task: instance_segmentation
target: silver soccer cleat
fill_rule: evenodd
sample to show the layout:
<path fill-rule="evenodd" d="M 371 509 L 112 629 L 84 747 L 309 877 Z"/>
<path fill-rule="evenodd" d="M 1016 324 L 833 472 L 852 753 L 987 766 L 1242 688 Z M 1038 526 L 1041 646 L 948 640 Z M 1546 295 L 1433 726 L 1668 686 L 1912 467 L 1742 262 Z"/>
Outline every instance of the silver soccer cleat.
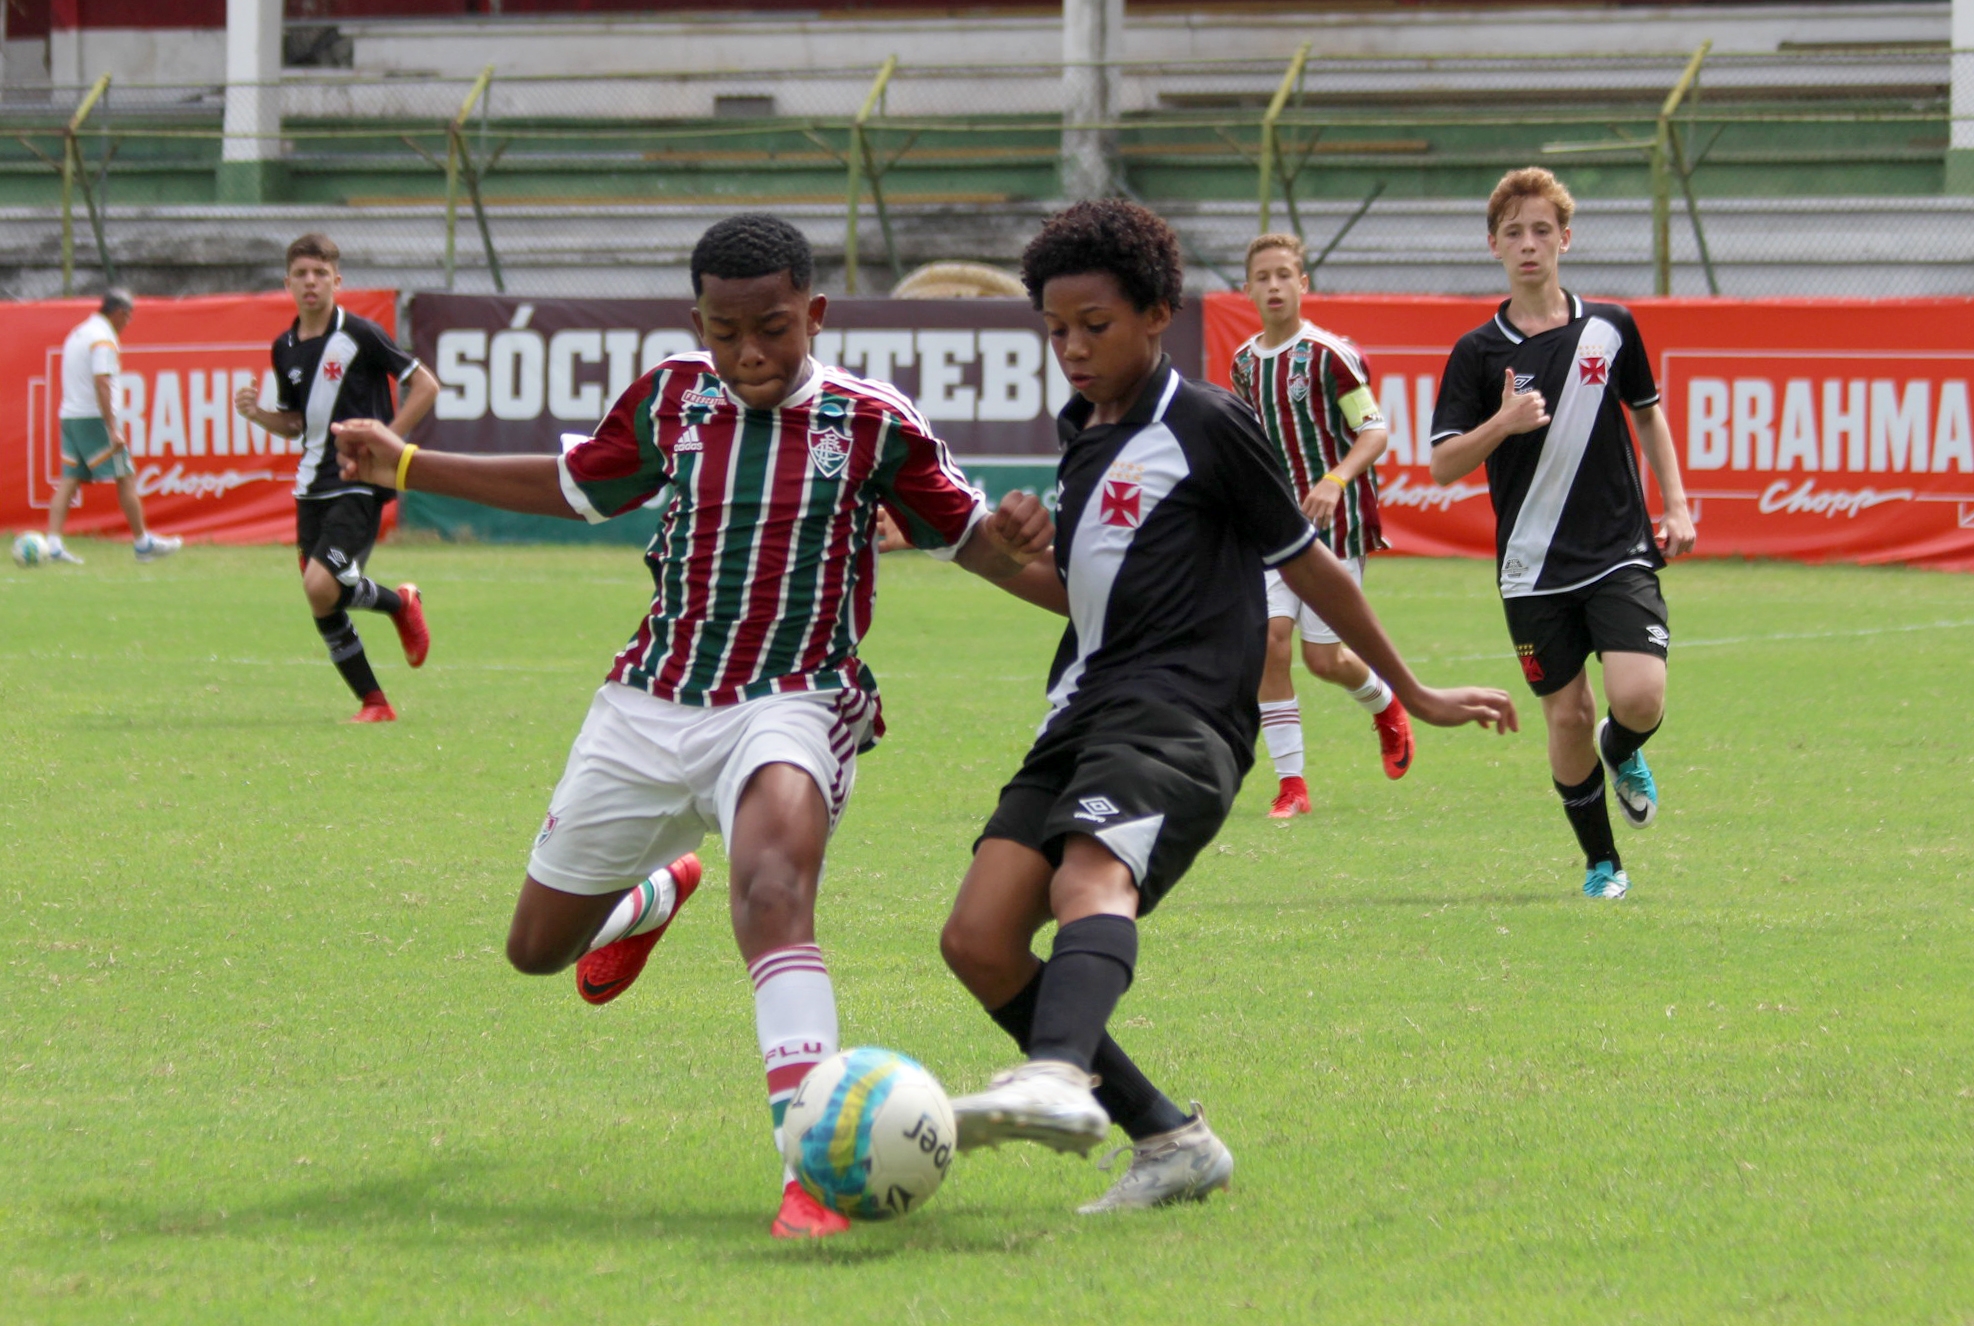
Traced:
<path fill-rule="evenodd" d="M 1078 1214 L 1091 1215 L 1132 1208 L 1147 1208 L 1182 1201 L 1204 1201 L 1212 1191 L 1228 1188 L 1235 1164 L 1231 1153 L 1207 1125 L 1199 1102 L 1193 1102 L 1194 1118 L 1182 1127 L 1141 1140 L 1132 1146 L 1129 1167 L 1100 1198 L 1078 1208 Z M 1098 1165 L 1105 1170 L 1124 1148 L 1119 1148 Z"/>
<path fill-rule="evenodd" d="M 1036 1059 L 996 1076 L 985 1091 L 951 1101 L 957 1125 L 956 1149 L 964 1151 L 1009 1140 L 1034 1140 L 1057 1150 L 1086 1153 L 1107 1135 L 1111 1119 L 1091 1093 L 1095 1078 L 1069 1063 Z"/>

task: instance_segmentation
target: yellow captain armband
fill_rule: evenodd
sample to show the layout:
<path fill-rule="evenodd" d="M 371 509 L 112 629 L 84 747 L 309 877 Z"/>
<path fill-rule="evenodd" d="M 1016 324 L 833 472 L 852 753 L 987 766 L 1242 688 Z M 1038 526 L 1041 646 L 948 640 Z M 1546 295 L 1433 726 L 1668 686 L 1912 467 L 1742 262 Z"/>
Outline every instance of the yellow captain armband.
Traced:
<path fill-rule="evenodd" d="M 1321 479 L 1329 481 L 1335 484 L 1341 489 L 1347 490 L 1349 481 L 1340 477 L 1334 472 L 1327 472 L 1321 476 Z"/>
<path fill-rule="evenodd" d="M 400 492 L 407 491 L 407 479 L 408 469 L 413 456 L 420 448 L 415 444 L 406 443 L 403 448 L 397 465 L 395 487 Z"/>
<path fill-rule="evenodd" d="M 1367 386 L 1361 385 L 1339 397 L 1337 403 L 1346 422 L 1355 433 L 1368 427 L 1385 427 L 1379 402 Z"/>

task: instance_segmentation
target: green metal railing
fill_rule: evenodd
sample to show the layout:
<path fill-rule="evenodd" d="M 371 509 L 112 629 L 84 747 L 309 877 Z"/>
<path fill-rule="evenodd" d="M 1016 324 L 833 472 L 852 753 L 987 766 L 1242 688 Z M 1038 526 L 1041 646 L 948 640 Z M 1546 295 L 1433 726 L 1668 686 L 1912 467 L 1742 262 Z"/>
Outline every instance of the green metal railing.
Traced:
<path fill-rule="evenodd" d="M 615 92 L 736 79 L 731 73 L 504 79 L 492 65 L 457 83 L 448 111 L 291 116 L 280 127 L 288 199 L 349 205 L 426 202 L 440 207 L 446 286 L 458 276 L 460 214 L 468 208 L 495 289 L 507 287 L 497 242 L 497 206 L 514 203 L 843 201 L 845 284 L 856 293 L 869 281 L 864 208 L 873 210 L 891 279 L 903 266 L 894 214 L 901 201 L 981 206 L 1057 199 L 1064 129 L 1101 129 L 1115 144 L 1120 188 L 1157 206 L 1178 199 L 1255 199 L 1257 225 L 1270 230 L 1278 200 L 1318 270 L 1389 197 L 1476 197 L 1502 170 L 1544 158 L 1567 159 L 1585 194 L 1649 196 L 1654 287 L 1669 291 L 1676 262 L 1673 208 L 1682 203 L 1709 291 L 1721 289 L 1702 209 L 1706 197 L 1806 191 L 1795 180 L 1897 180 L 1897 188 L 1855 187 L 1857 193 L 1936 191 L 1952 120 L 1942 93 L 1923 79 L 1904 92 L 1817 82 L 1828 58 L 1803 56 L 1795 93 L 1769 93 L 1737 75 L 1752 57 L 1716 54 L 1707 42 L 1680 56 L 1318 58 L 1305 42 L 1282 64 L 1235 61 L 1125 65 L 1127 77 L 1182 73 L 1191 92 L 1099 125 L 1069 125 L 1050 112 L 952 104 L 950 113 L 890 113 L 899 102 L 936 107 L 948 85 L 1059 87 L 1061 66 L 914 68 L 893 55 L 862 67 L 776 76 L 776 96 L 842 106 L 847 87 L 859 87 L 849 111 L 740 120 L 594 112 Z M 51 169 L 58 175 L 64 289 L 74 289 L 78 209 L 87 217 L 105 280 L 116 272 L 103 201 L 113 175 L 121 202 L 198 198 L 223 139 L 213 88 L 198 98 L 104 80 L 79 95 L 71 114 L 31 121 L 11 104 L 1 137 L 19 142 L 26 155 L 0 161 L 0 199 L 18 199 Z M 346 92 L 349 106 L 446 104 L 445 83 L 356 79 L 320 86 Z M 1370 94 L 1389 65 L 1439 90 L 1400 102 Z M 1520 99 L 1456 81 L 1475 71 L 1569 96 Z M 1311 200 L 1325 199 L 1328 234 L 1308 235 Z M 1944 51 L 1916 51 L 1909 56 L 1947 65 Z M 1787 73 L 1792 56 L 1762 57 Z M 1715 90 L 1701 106 L 1701 70 Z M 1617 88 L 1597 101 L 1585 88 Z"/>

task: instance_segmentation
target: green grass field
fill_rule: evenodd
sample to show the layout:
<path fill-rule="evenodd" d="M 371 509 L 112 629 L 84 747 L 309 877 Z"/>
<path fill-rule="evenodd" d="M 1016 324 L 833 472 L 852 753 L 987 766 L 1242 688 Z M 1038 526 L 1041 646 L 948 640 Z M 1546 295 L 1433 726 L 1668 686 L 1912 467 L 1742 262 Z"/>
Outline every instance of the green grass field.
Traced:
<path fill-rule="evenodd" d="M 1905 571 L 1694 563 L 1668 574 L 1675 638 L 1671 719 L 1651 748 L 1665 810 L 1650 834 L 1620 834 L 1635 889 L 1622 904 L 1592 904 L 1546 772 L 1538 711 L 1519 736 L 1423 730 L 1414 773 L 1387 784 L 1368 724 L 1347 699 L 1302 678 L 1317 816 L 1270 823 L 1265 761 L 1216 845 L 1144 929 L 1140 973 L 1112 1028 L 1176 1099 L 1202 1099 L 1239 1160 L 1235 1190 L 1203 1206 L 1092 1221 L 1071 1212 L 1108 1181 L 1086 1161 L 1018 1147 L 963 1159 L 923 1214 L 807 1248 L 767 1239 L 777 1181 L 746 981 L 715 890 L 686 910 L 637 990 L 603 1010 L 507 969 L 499 948 L 532 837 L 590 693 L 644 605 L 650 583 L 628 550 L 390 546 L 373 569 L 424 585 L 436 640 L 429 666 L 409 674 L 382 618 L 362 623 L 402 722 L 361 729 L 307 619 L 287 551 L 198 548 L 142 568 L 119 546 L 81 544 L 88 567 L 0 572 L 0 1322 L 1619 1322 L 1974 1322 L 1974 684 L 1974 579 Z M 869 759 L 834 849 L 819 920 L 849 1041 L 906 1049 L 962 1090 L 1007 1062 L 1011 1048 L 941 967 L 934 939 L 973 836 L 1039 717 L 1053 622 L 946 566 L 890 558 L 867 656 L 883 682 L 892 737 Z M 1427 679 L 1520 686 L 1484 565 L 1390 560 L 1373 568 L 1372 599 Z"/>

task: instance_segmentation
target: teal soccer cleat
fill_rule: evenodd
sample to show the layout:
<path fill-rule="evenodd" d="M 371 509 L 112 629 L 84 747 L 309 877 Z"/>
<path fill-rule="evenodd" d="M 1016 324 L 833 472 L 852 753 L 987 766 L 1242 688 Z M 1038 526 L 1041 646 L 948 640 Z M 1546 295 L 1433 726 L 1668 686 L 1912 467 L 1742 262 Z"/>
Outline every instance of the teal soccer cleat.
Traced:
<path fill-rule="evenodd" d="M 1606 772 L 1625 822 L 1634 830 L 1648 828 L 1655 820 L 1658 808 L 1658 795 L 1654 778 L 1641 751 L 1636 751 L 1619 765 L 1612 765 L 1604 753 L 1604 734 L 1611 721 L 1607 718 L 1599 721 L 1595 738 L 1599 759 Z"/>
<path fill-rule="evenodd" d="M 1630 880 L 1625 872 L 1609 861 L 1597 863 L 1588 869 L 1582 893 L 1589 899 L 1620 899 L 1627 895 Z"/>

